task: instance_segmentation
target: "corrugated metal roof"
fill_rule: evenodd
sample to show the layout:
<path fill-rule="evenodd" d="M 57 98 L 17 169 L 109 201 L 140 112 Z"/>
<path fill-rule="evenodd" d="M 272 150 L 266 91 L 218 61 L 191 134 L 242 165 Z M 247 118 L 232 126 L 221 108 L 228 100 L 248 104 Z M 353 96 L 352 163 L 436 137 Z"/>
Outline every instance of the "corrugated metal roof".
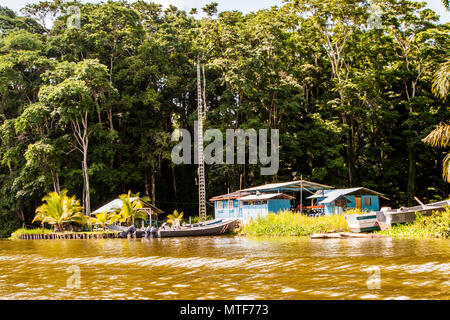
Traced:
<path fill-rule="evenodd" d="M 237 199 L 243 196 L 249 195 L 250 194 L 249 192 L 241 191 L 238 191 L 218 196 L 211 198 L 208 200 L 213 202 L 215 201 L 226 200 L 230 200 Z"/>
<path fill-rule="evenodd" d="M 326 194 L 334 190 L 319 190 L 315 192 L 314 195 L 307 197 L 307 199 L 311 199 L 322 198 L 326 196 Z"/>
<path fill-rule="evenodd" d="M 313 190 L 322 189 L 332 189 L 335 187 L 320 184 L 304 180 L 299 180 L 297 181 L 286 182 L 280 183 L 275 183 L 263 185 L 246 189 L 243 189 L 243 191 L 267 191 L 286 188 L 285 189 L 289 188 L 289 190 L 296 191 L 300 191 L 301 187 L 303 187 L 303 189 L 309 189 Z"/>
<path fill-rule="evenodd" d="M 363 187 L 359 187 L 357 188 L 339 189 L 335 190 L 331 190 L 325 194 L 326 198 L 318 203 L 323 204 L 330 203 L 333 201 L 342 196 L 349 195 L 350 195 L 359 191 L 365 192 L 367 194 L 377 195 L 383 198 L 388 199 L 383 194 Z"/>
<path fill-rule="evenodd" d="M 240 201 L 263 200 L 274 199 L 276 198 L 285 199 L 291 199 L 295 198 L 293 197 L 292 196 L 280 193 L 273 193 L 271 194 L 264 194 L 250 195 L 243 197 L 239 198 Z"/>

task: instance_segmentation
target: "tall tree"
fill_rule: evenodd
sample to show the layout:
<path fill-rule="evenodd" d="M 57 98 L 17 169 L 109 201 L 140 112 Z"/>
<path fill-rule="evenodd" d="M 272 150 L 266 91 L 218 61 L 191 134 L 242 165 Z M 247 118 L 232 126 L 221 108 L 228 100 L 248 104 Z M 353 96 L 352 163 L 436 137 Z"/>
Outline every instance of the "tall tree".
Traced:
<path fill-rule="evenodd" d="M 90 117 L 95 110 L 108 108 L 117 94 L 117 90 L 112 85 L 109 80 L 107 67 L 101 64 L 96 60 L 87 59 L 77 63 L 60 62 L 53 70 L 46 72 L 43 77 L 47 84 L 42 87 L 39 94 L 40 101 L 53 109 L 58 114 L 61 125 L 70 124 L 73 135 L 76 141 L 76 148 L 82 155 L 82 168 L 84 179 L 84 193 L 85 195 L 84 204 L 86 215 L 90 215 L 91 210 L 90 205 L 90 190 L 89 177 L 88 154 L 89 139 L 96 126 L 91 126 Z"/>

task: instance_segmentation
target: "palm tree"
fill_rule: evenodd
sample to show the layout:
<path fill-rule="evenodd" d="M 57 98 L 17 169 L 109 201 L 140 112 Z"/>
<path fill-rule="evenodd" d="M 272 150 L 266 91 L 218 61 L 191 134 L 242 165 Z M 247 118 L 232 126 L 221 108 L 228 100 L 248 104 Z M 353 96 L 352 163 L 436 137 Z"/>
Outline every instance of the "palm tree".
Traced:
<path fill-rule="evenodd" d="M 182 220 L 184 213 L 178 213 L 178 212 L 176 209 L 173 213 L 173 214 L 167 216 L 167 222 L 172 226 L 179 226 Z"/>
<path fill-rule="evenodd" d="M 441 123 L 425 138 L 422 141 L 434 147 L 439 147 L 446 148 L 450 146 L 450 125 L 445 123 Z M 450 183 L 450 152 L 445 157 L 443 161 L 443 170 L 442 177 L 443 175 L 443 180 Z"/>
<path fill-rule="evenodd" d="M 69 197 L 67 195 L 68 191 L 65 189 L 58 194 L 57 192 L 51 192 L 42 198 L 43 204 L 36 209 L 36 214 L 32 222 L 41 221 L 42 224 L 47 223 L 55 226 L 57 231 L 64 231 L 64 224 L 73 222 L 81 224 L 86 224 L 86 218 L 83 213 L 83 208 L 80 204 L 79 200 L 77 200 L 75 196 Z"/>
<path fill-rule="evenodd" d="M 131 194 L 131 189 L 127 194 L 123 194 L 118 197 L 122 200 L 122 207 L 119 213 L 120 217 L 119 221 L 128 225 L 128 226 L 133 225 L 136 219 L 147 219 L 147 214 L 142 210 L 143 204 L 139 197 L 139 193 L 135 194 Z M 133 201 L 131 201 L 131 198 L 138 198 Z"/>
<path fill-rule="evenodd" d="M 120 220 L 121 216 L 116 213 L 112 212 L 108 212 L 106 209 L 106 211 L 96 214 L 95 213 L 95 217 L 91 217 L 90 220 L 90 224 L 98 224 L 102 226 L 103 231 L 105 231 L 107 225 L 111 224 Z"/>

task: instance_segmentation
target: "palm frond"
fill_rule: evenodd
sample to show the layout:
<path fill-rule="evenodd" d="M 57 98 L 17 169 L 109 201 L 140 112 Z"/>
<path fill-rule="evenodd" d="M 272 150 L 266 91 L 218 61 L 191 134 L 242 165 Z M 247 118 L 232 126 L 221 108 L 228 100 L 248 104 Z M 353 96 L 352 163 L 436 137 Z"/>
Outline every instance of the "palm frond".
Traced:
<path fill-rule="evenodd" d="M 448 60 L 440 65 L 438 69 L 435 73 L 433 78 L 432 91 L 436 96 L 441 98 L 445 100 L 449 92 L 450 82 L 450 59 L 448 59 Z"/>
<path fill-rule="evenodd" d="M 53 225 L 57 225 L 61 228 L 66 223 L 70 223 L 75 222 L 83 225 L 87 223 L 87 217 L 83 213 L 83 208 L 80 204 L 79 200 L 74 196 L 71 197 L 67 196 L 68 191 L 64 188 L 59 194 L 55 192 L 51 192 L 42 198 L 43 204 L 36 209 L 36 214 L 32 222 L 41 221 L 42 224 L 47 223 Z"/>
<path fill-rule="evenodd" d="M 440 147 L 444 148 L 450 146 L 450 125 L 445 123 L 441 123 L 426 137 L 422 140 L 423 142 L 428 144 L 434 147 Z"/>
<path fill-rule="evenodd" d="M 449 183 L 450 183 L 450 153 L 448 153 L 444 159 L 443 162 L 443 180 Z"/>

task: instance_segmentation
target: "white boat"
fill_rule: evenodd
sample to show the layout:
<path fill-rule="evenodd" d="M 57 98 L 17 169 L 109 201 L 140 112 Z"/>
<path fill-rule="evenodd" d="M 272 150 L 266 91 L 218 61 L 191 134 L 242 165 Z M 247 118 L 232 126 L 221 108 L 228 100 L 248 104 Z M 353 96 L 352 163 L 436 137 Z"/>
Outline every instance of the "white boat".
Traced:
<path fill-rule="evenodd" d="M 379 224 L 378 224 L 376 212 L 373 212 L 365 214 L 354 214 L 345 216 L 346 220 L 351 232 L 358 233 L 368 232 L 378 230 L 380 230 Z"/>

